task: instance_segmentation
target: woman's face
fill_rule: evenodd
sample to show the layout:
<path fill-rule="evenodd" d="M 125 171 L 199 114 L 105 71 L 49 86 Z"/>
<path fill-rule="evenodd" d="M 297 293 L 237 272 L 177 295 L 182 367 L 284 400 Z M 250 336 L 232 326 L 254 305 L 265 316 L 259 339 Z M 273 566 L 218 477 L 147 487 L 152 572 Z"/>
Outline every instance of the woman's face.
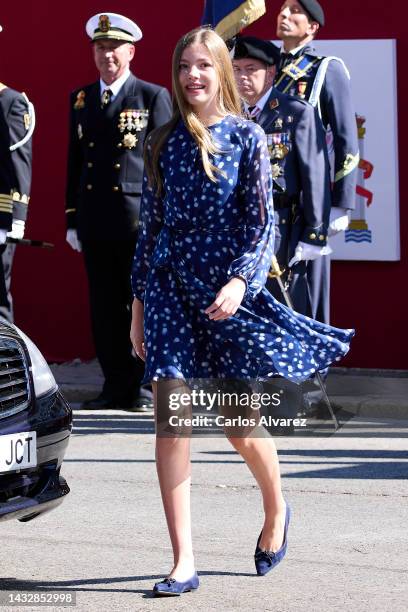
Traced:
<path fill-rule="evenodd" d="M 184 50 L 181 57 L 179 67 L 179 81 L 185 100 L 193 107 L 196 112 L 216 112 L 217 104 L 219 85 L 219 78 L 213 60 L 204 44 L 194 43 Z"/>

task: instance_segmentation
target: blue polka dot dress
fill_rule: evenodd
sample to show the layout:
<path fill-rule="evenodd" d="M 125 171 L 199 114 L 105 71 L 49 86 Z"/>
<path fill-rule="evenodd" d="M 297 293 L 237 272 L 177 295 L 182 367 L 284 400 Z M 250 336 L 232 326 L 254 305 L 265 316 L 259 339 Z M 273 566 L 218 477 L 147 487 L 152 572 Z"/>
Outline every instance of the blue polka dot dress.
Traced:
<path fill-rule="evenodd" d="M 163 197 L 157 197 L 144 176 L 139 236 L 132 268 L 132 284 L 134 296 L 144 302 L 146 363 L 144 382 L 166 378 L 207 378 L 266 379 L 278 374 L 298 384 L 347 354 L 354 331 L 331 327 L 294 312 L 280 303 L 266 290 L 265 285 L 273 253 L 274 235 L 271 169 L 265 134 L 261 128 L 252 122 L 233 116 L 227 116 L 209 129 L 220 151 L 211 160 L 224 174 L 216 174 L 218 182 L 212 182 L 205 173 L 197 145 L 181 120 L 171 134 L 160 155 L 160 168 L 164 186 Z M 217 292 L 234 276 L 244 277 L 247 287 L 243 302 L 235 315 L 225 321 L 211 321 L 204 311 L 213 301 Z"/>

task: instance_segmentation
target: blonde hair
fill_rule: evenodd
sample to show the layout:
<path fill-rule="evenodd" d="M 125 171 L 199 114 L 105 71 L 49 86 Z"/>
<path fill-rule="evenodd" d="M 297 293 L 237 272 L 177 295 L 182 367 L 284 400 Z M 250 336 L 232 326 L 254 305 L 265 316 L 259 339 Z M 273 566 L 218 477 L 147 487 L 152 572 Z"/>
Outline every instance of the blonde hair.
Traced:
<path fill-rule="evenodd" d="M 196 43 L 204 45 L 207 49 L 213 61 L 218 76 L 219 86 L 217 97 L 217 105 L 219 112 L 223 115 L 241 115 L 241 102 L 236 85 L 231 61 L 227 47 L 221 37 L 213 30 L 206 27 L 199 27 L 189 32 L 178 41 L 173 54 L 172 63 L 173 109 L 172 117 L 167 123 L 151 132 L 147 140 L 144 156 L 146 172 L 151 186 L 156 186 L 156 191 L 160 196 L 163 186 L 159 168 L 159 157 L 162 148 L 180 119 L 182 119 L 198 146 L 201 156 L 205 172 L 211 181 L 216 182 L 215 173 L 223 173 L 211 163 L 209 156 L 219 152 L 208 128 L 204 125 L 185 98 L 179 79 L 179 68 L 182 55 L 184 50 L 191 45 Z"/>

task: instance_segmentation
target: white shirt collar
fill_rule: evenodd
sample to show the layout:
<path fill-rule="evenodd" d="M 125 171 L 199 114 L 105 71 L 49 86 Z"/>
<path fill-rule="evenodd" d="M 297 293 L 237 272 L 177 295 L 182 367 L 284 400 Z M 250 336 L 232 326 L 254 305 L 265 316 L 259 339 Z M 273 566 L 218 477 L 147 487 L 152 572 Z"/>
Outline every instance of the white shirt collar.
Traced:
<path fill-rule="evenodd" d="M 258 101 L 255 106 L 259 109 L 259 113 L 258 114 L 262 111 L 266 103 L 270 96 L 272 89 L 272 85 L 267 91 Z M 244 107 L 246 112 L 248 112 L 248 107 L 253 105 L 248 105 L 245 101 L 244 103 Z"/>
<path fill-rule="evenodd" d="M 112 93 L 112 99 L 114 99 L 118 94 L 120 90 L 130 75 L 130 69 L 128 68 L 121 77 L 116 80 L 110 85 L 106 84 L 101 78 L 100 81 L 100 92 L 101 96 L 106 89 L 110 89 Z"/>
<path fill-rule="evenodd" d="M 304 43 L 299 46 L 295 48 L 288 52 L 288 53 L 292 55 L 296 55 L 302 48 L 306 46 L 306 43 Z M 283 44 L 280 50 L 281 52 L 281 54 L 286 53 L 284 49 L 284 48 Z"/>

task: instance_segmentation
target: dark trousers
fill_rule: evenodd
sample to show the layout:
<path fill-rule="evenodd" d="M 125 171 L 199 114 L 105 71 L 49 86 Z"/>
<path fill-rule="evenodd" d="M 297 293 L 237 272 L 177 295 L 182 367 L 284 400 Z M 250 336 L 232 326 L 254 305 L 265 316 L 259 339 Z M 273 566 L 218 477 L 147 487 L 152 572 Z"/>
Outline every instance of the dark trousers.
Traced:
<path fill-rule="evenodd" d="M 329 324 L 330 316 L 330 256 L 322 256 L 315 260 L 304 262 L 300 262 L 293 267 L 293 275 L 289 290 L 295 310 L 305 315 L 324 323 Z"/>
<path fill-rule="evenodd" d="M 13 321 L 13 300 L 10 291 L 12 266 L 16 245 L 12 244 L 4 244 L 0 246 L 0 316 L 12 323 Z"/>
<path fill-rule="evenodd" d="M 295 311 L 324 323 L 328 324 L 330 315 L 330 256 L 323 256 L 311 261 L 302 261 L 296 264 L 289 270 L 288 263 L 294 254 L 295 248 L 301 237 L 302 225 L 292 224 L 292 214 L 290 208 L 285 208 L 276 211 L 275 244 L 275 254 L 281 269 L 285 271 L 281 279 L 284 283 L 288 280 L 288 291 Z M 282 303 L 286 303 L 276 279 L 268 279 L 267 287 L 274 297 Z"/>
<path fill-rule="evenodd" d="M 330 317 L 330 256 L 324 256 L 312 261 L 300 261 L 289 272 L 288 263 L 300 238 L 297 228 L 293 228 L 290 222 L 290 212 L 286 210 L 280 210 L 277 215 L 279 221 L 285 220 L 284 224 L 278 223 L 276 229 L 275 252 L 280 266 L 285 272 L 281 279 L 284 283 L 288 280 L 288 292 L 295 311 L 329 325 Z M 276 279 L 268 279 L 267 288 L 276 299 L 286 305 L 282 292 Z M 316 401 L 322 398 L 320 389 L 316 390 L 309 381 L 300 386 L 304 393 L 308 393 L 312 392 Z M 303 402 L 302 397 L 294 392 L 288 396 L 297 408 L 295 413 L 302 408 Z M 321 373 L 325 379 L 328 370 L 326 370 Z"/>
<path fill-rule="evenodd" d="M 95 348 L 105 379 L 103 394 L 109 399 L 122 402 L 130 401 L 137 397 L 140 384 L 144 374 L 144 364 L 140 359 L 132 356 L 132 348 L 129 335 L 130 333 L 132 297 L 130 275 L 136 240 L 136 236 L 129 239 L 105 241 L 83 240 L 82 245 L 88 279 L 92 327 Z"/>

